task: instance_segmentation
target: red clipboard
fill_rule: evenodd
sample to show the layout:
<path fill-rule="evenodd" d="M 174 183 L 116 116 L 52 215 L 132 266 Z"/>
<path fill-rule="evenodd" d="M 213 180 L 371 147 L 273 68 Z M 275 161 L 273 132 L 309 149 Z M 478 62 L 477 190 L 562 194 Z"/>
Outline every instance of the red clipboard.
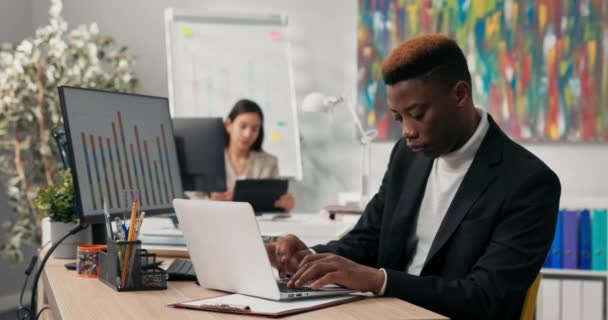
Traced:
<path fill-rule="evenodd" d="M 167 305 L 170 307 L 215 312 L 237 314 L 261 316 L 273 318 L 286 316 L 309 311 L 321 309 L 342 304 L 356 301 L 365 298 L 364 296 L 347 296 L 313 299 L 307 299 L 299 301 L 291 301 L 281 302 L 246 296 L 236 294 L 190 301 Z M 219 302 L 224 301 L 229 302 L 234 300 L 234 296 L 241 296 L 244 300 L 250 302 L 246 305 L 239 305 Z M 279 308 L 268 307 L 281 304 L 285 306 L 279 311 L 270 311 Z M 249 306 L 249 309 L 244 308 Z M 302 305 L 308 305 L 303 307 Z"/>

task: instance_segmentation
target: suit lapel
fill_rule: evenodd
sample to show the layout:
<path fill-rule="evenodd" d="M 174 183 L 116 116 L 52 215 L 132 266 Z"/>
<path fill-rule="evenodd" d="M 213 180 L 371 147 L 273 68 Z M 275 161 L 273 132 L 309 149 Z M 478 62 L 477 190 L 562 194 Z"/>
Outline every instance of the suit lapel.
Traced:
<path fill-rule="evenodd" d="M 428 264 L 445 244 L 457 228 L 472 206 L 485 190 L 490 183 L 495 179 L 498 171 L 496 164 L 500 162 L 502 155 L 502 148 L 504 140 L 502 133 L 489 115 L 490 127 L 481 145 L 471 166 L 465 175 L 452 201 L 440 226 L 427 256 L 422 272 L 423 274 Z"/>
<path fill-rule="evenodd" d="M 398 203 L 395 209 L 395 215 L 392 220 L 390 237 L 392 244 L 386 254 L 385 261 L 389 261 L 389 266 L 393 268 L 402 268 L 402 258 L 405 253 L 407 241 L 413 240 L 406 238 L 410 235 L 415 234 L 418 209 L 423 196 L 431 167 L 433 163 L 433 159 L 420 154 L 415 154 L 411 164 L 403 181 L 402 190 Z"/>

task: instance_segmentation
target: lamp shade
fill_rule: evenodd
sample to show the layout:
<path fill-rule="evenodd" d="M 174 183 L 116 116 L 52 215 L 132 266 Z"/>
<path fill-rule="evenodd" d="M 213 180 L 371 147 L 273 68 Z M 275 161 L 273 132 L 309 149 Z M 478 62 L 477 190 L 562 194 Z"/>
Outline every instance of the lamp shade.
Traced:
<path fill-rule="evenodd" d="M 301 110 L 305 112 L 327 112 L 343 99 L 339 97 L 330 97 L 318 92 L 312 92 L 305 97 L 302 102 L 301 106 Z"/>

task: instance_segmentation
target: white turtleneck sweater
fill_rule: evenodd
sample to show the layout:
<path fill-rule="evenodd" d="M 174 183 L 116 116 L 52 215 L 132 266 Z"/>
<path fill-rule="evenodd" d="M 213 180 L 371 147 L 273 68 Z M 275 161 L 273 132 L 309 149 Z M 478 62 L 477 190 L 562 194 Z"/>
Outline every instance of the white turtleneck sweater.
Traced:
<path fill-rule="evenodd" d="M 462 147 L 457 150 L 434 159 L 433 165 L 428 178 L 423 198 L 420 207 L 417 223 L 416 234 L 418 241 L 414 258 L 406 271 L 413 275 L 420 275 L 423 266 L 439 227 L 447 211 L 487 132 L 489 127 L 486 110 L 477 109 L 481 119 L 474 134 Z M 381 269 L 385 275 L 385 281 L 379 295 L 383 295 L 386 288 L 387 278 L 386 271 Z"/>

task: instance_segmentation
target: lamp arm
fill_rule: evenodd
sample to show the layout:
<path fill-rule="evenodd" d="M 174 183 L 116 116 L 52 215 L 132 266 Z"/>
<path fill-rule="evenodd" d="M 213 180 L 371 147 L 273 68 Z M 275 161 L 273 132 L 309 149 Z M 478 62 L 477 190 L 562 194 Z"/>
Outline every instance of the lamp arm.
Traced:
<path fill-rule="evenodd" d="M 348 102 L 347 102 L 345 98 L 344 101 L 351 115 L 359 134 L 359 138 L 360 138 L 362 144 L 363 144 L 366 136 L 366 133 L 356 112 L 354 105 Z"/>

